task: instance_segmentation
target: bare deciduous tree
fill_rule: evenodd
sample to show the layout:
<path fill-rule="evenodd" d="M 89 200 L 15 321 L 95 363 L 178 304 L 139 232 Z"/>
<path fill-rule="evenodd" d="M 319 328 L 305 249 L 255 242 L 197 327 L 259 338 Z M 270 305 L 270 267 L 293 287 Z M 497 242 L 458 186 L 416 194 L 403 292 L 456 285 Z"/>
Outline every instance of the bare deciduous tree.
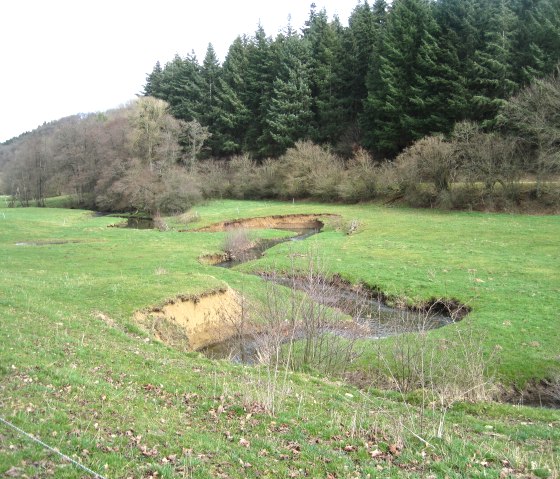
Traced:
<path fill-rule="evenodd" d="M 541 195 L 542 186 L 552 175 L 560 172 L 560 66 L 555 74 L 545 79 L 536 80 L 506 103 L 500 113 L 502 125 L 509 131 L 517 134 L 522 141 L 529 146 L 532 151 L 530 168 L 536 173 L 537 181 L 537 198 Z"/>
<path fill-rule="evenodd" d="M 163 169 L 176 162 L 179 157 L 178 139 L 181 132 L 181 122 L 173 117 L 169 112 L 169 105 L 165 101 L 151 97 L 141 97 L 133 104 L 130 116 L 130 120 L 132 128 L 131 137 L 133 148 L 141 160 L 148 165 L 150 170 L 160 173 Z"/>
<path fill-rule="evenodd" d="M 194 167 L 195 163 L 204 145 L 205 141 L 211 137 L 208 127 L 201 125 L 196 119 L 189 122 L 181 122 L 182 135 L 185 139 L 188 147 L 188 151 L 186 156 L 183 160 L 191 171 Z"/>

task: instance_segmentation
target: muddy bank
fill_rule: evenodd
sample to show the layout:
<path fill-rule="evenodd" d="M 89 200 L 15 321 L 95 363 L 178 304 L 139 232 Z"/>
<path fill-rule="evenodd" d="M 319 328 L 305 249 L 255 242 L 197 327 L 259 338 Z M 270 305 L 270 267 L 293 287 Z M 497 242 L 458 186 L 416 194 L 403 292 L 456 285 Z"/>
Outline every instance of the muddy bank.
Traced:
<path fill-rule="evenodd" d="M 314 276 L 312 283 L 307 275 L 293 276 L 259 273 L 263 279 L 305 293 L 312 303 L 337 310 L 352 319 L 329 324 L 325 323 L 320 326 L 320 333 L 348 339 L 376 339 L 408 332 L 419 332 L 441 327 L 461 319 L 471 310 L 456 300 L 433 299 L 411 307 L 401 300 L 387 296 L 377 289 L 360 284 L 354 286 L 336 274 L 329 278 Z M 230 289 L 196 298 L 177 298 L 160 307 L 144 313 L 140 320 L 155 337 L 173 346 L 197 350 L 206 348 L 208 355 L 215 358 L 233 357 L 238 360 L 251 362 L 257 356 L 259 340 L 267 333 L 253 330 L 251 335 L 245 329 L 242 333 L 234 328 L 241 313 L 239 297 Z M 234 248 L 223 252 L 199 257 L 202 263 L 224 267 L 229 267 L 261 257 L 268 248 L 285 241 L 298 241 L 320 232 L 324 224 L 320 218 L 337 216 L 313 214 L 292 214 L 224 221 L 198 230 L 208 232 L 230 231 L 240 233 L 239 238 L 234 237 L 229 241 Z M 252 241 L 243 230 L 259 228 L 291 230 L 297 233 L 294 237 Z M 305 332 L 297 327 L 285 339 L 301 339 L 305 337 Z"/>
<path fill-rule="evenodd" d="M 186 350 L 196 350 L 224 340 L 234 334 L 234 326 L 241 313 L 239 297 L 236 292 L 229 288 L 225 288 L 196 296 L 179 296 L 169 300 L 162 305 L 147 310 L 137 311 L 134 315 L 134 319 L 139 323 L 157 339 L 171 346 Z"/>
<path fill-rule="evenodd" d="M 548 379 L 530 381 L 523 389 L 516 387 L 503 387 L 499 397 L 500 400 L 509 403 L 530 406 L 554 408 L 556 409 L 560 408 L 560 379 L 552 380 Z"/>
<path fill-rule="evenodd" d="M 323 288 L 327 287 L 330 297 L 314 297 L 316 301 L 338 308 L 355 318 L 368 312 L 368 314 L 378 316 L 385 313 L 389 314 L 388 318 L 393 314 L 403 315 L 409 313 L 426 318 L 435 318 L 440 326 L 461 320 L 471 311 L 470 307 L 455 299 L 441 298 L 434 298 L 411 305 L 407 304 L 400 298 L 388 295 L 383 292 L 378 288 L 366 285 L 362 283 L 353 284 L 343 279 L 340 275 L 336 274 L 328 278 L 320 277 L 313 278 L 315 282 L 320 282 Z M 260 272 L 256 274 L 266 280 L 271 281 L 309 293 L 309 278 L 305 276 L 283 275 L 271 274 L 267 272 Z"/>
<path fill-rule="evenodd" d="M 256 259 L 260 258 L 266 250 L 287 240 L 284 238 L 276 239 L 262 240 L 248 243 L 242 247 L 238 248 L 235 250 L 228 250 L 221 253 L 199 256 L 199 262 L 209 265 L 230 268 L 236 265 Z"/>
<path fill-rule="evenodd" d="M 405 333 L 418 333 L 442 327 L 460 320 L 469 309 L 456 301 L 434 300 L 413 308 L 398 303 L 391 305 L 384 303 L 387 299 L 385 295 L 362 285 L 353 285 L 337 277 L 329 279 L 322 277 L 287 276 L 260 273 L 265 280 L 303 293 L 308 300 L 299 299 L 297 308 L 304 316 L 298 316 L 286 331 L 275 331 L 275 339 L 281 343 L 305 339 L 310 331 L 305 315 L 309 314 L 313 322 L 313 333 L 319 338 L 330 336 L 334 338 L 346 339 L 352 342 L 358 340 L 375 340 Z M 250 334 L 247 330 L 202 349 L 203 354 L 214 359 L 228 359 L 238 362 L 254 363 L 259 361 L 270 337 L 270 331 L 254 327 Z M 282 294 L 271 291 L 274 301 L 282 300 Z M 332 316 L 324 307 L 334 312 Z"/>
<path fill-rule="evenodd" d="M 196 230 L 200 232 L 218 232 L 225 231 L 237 228 L 258 229 L 282 229 L 286 230 L 301 229 L 321 229 L 324 225 L 320 218 L 335 218 L 339 215 L 327 214 L 290 214 L 288 215 L 278 215 L 231 220 L 213 224 Z"/>

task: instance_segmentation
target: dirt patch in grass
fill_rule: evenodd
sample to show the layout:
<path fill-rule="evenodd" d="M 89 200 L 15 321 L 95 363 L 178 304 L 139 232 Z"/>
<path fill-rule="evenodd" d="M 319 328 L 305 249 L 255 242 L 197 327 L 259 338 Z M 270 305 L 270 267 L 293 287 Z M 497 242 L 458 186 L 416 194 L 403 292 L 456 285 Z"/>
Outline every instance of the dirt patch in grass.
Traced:
<path fill-rule="evenodd" d="M 155 338 L 173 347 L 186 350 L 196 350 L 223 340 L 234 334 L 234 325 L 230 319 L 240 315 L 240 303 L 237 293 L 229 288 L 225 288 L 196 296 L 179 296 L 169 300 L 165 304 L 147 310 L 139 311 L 134 314 L 134 319 L 152 333 Z"/>
<path fill-rule="evenodd" d="M 199 257 L 199 262 L 206 265 L 214 265 L 227 261 L 231 259 L 230 255 L 226 252 L 222 253 L 220 253 L 204 255 Z"/>
<path fill-rule="evenodd" d="M 277 215 L 262 217 L 258 217 L 234 220 L 230 220 L 210 225 L 196 230 L 200 232 L 218 232 L 236 228 L 263 229 L 320 229 L 325 225 L 319 218 L 331 218 L 338 217 L 338 215 L 328 214 L 291 214 L 289 215 Z"/>

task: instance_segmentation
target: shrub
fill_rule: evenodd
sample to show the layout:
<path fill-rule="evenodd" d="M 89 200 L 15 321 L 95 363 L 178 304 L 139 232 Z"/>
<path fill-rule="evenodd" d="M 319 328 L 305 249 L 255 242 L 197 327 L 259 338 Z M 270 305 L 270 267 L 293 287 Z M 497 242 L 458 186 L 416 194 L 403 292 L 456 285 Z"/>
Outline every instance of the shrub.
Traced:
<path fill-rule="evenodd" d="M 230 183 L 228 170 L 225 162 L 209 159 L 197 163 L 196 174 L 199 179 L 200 188 L 203 196 L 206 198 L 222 198 L 227 195 L 230 188 Z"/>
<path fill-rule="evenodd" d="M 163 213 L 172 214 L 182 213 L 190 208 L 194 205 L 202 200 L 202 194 L 199 189 L 197 179 L 183 168 L 176 167 L 171 170 L 160 180 L 162 183 L 162 190 L 155 202 L 155 208 Z"/>
<path fill-rule="evenodd" d="M 371 157 L 366 150 L 359 148 L 348 163 L 337 188 L 337 192 L 340 199 L 351 202 L 365 201 L 373 199 L 376 195 L 376 171 Z"/>
<path fill-rule="evenodd" d="M 463 178 L 468 184 L 483 183 L 486 195 L 490 195 L 493 191 L 496 184 L 500 184 L 510 199 L 516 199 L 518 191 L 516 184 L 522 171 L 521 156 L 518 143 L 514 140 L 505 138 L 496 133 L 487 133 L 480 131 L 477 125 L 470 122 L 462 122 L 456 125 L 453 134 L 453 148 L 458 161 L 458 167 Z"/>
<path fill-rule="evenodd" d="M 310 141 L 298 141 L 294 147 L 289 149 L 280 160 L 281 186 L 280 196 L 287 198 L 299 198 L 312 197 L 323 200 L 332 200 L 337 198 L 337 186 L 342 175 L 343 168 L 342 161 L 328 150 L 316 145 Z"/>
<path fill-rule="evenodd" d="M 226 236 L 224 240 L 223 250 L 227 252 L 232 258 L 238 257 L 252 245 L 252 241 L 247 230 L 243 228 L 235 228 L 227 231 Z"/>
<path fill-rule="evenodd" d="M 280 162 L 274 159 L 265 159 L 256 172 L 257 180 L 258 181 L 261 198 L 282 197 L 281 183 L 280 183 L 279 178 L 281 178 L 281 166 Z"/>
<path fill-rule="evenodd" d="M 536 197 L 540 197 L 544 184 L 560 172 L 560 68 L 559 66 L 554 74 L 544 79 L 537 79 L 505 103 L 500 112 L 499 118 L 501 125 L 505 132 L 521 140 L 526 147 L 527 157 L 526 171 L 530 171 L 536 174 Z"/>
<path fill-rule="evenodd" d="M 230 160 L 228 165 L 229 169 L 230 186 L 229 191 L 229 196 L 237 199 L 256 198 L 260 198 L 259 177 L 256 162 L 247 155 L 237 155 Z"/>
<path fill-rule="evenodd" d="M 437 194 L 443 191 L 449 191 L 450 185 L 456 177 L 457 173 L 457 159 L 452 145 L 444 140 L 441 136 L 429 136 L 417 141 L 411 146 L 403 151 L 396 159 L 397 167 L 403 174 L 407 176 L 407 181 L 415 184 L 418 180 L 432 183 Z"/>

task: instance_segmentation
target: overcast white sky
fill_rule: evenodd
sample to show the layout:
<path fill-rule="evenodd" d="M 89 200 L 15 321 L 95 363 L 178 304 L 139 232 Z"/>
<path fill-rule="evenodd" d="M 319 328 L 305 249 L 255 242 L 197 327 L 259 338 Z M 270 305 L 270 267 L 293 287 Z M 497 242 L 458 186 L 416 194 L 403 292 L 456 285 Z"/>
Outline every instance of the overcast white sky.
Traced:
<path fill-rule="evenodd" d="M 163 65 L 177 53 L 184 56 L 193 49 L 201 62 L 210 41 L 222 61 L 236 35 L 254 33 L 260 21 L 268 35 L 274 35 L 287 24 L 289 14 L 294 28 L 301 28 L 308 16 L 312 0 L 236 0 L 156 0 L 0 0 L 0 142 L 35 128 L 43 123 L 76 113 L 102 111 L 124 104 L 142 90 L 147 75 L 159 59 Z M 359 0 L 315 0 L 318 9 L 325 8 L 330 17 L 337 14 L 344 25 Z"/>

